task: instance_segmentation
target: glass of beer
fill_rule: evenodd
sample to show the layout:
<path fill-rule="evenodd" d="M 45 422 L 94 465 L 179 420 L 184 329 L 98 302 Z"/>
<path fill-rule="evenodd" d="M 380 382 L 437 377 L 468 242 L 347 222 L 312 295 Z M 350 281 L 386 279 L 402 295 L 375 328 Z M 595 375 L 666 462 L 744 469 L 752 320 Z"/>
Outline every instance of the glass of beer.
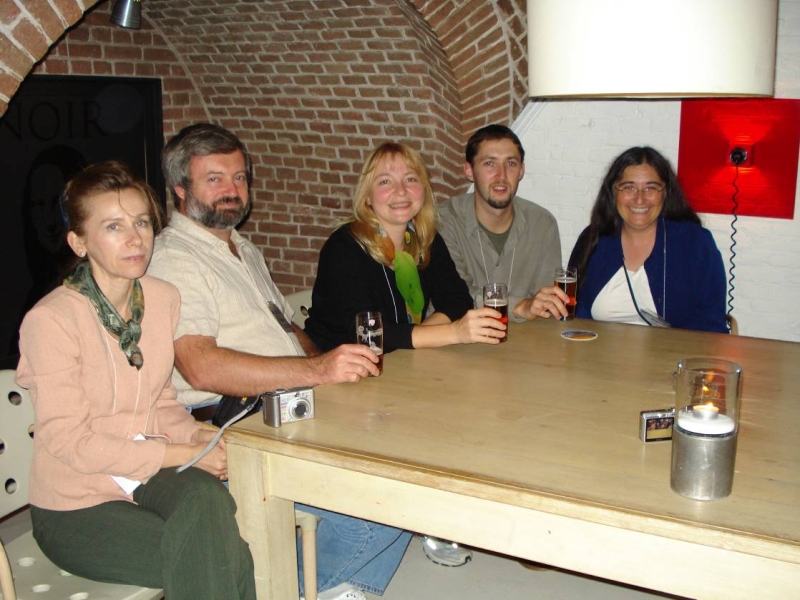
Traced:
<path fill-rule="evenodd" d="M 569 299 L 566 305 L 568 316 L 559 318 L 564 321 L 573 319 L 575 314 L 577 283 L 577 269 L 573 267 L 567 267 L 555 269 L 554 285 L 560 287 L 567 295 Z"/>
<path fill-rule="evenodd" d="M 378 356 L 379 360 L 377 364 L 380 374 L 383 374 L 383 325 L 381 312 L 376 311 L 359 312 L 356 316 L 356 337 L 357 343 L 367 346 Z"/>
<path fill-rule="evenodd" d="M 508 305 L 509 301 L 507 285 L 502 283 L 491 283 L 483 286 L 483 302 L 485 307 L 493 308 L 502 314 L 498 320 L 504 324 L 508 325 Z M 499 342 L 506 342 L 508 338 L 508 330 L 506 330 L 506 335 Z"/>

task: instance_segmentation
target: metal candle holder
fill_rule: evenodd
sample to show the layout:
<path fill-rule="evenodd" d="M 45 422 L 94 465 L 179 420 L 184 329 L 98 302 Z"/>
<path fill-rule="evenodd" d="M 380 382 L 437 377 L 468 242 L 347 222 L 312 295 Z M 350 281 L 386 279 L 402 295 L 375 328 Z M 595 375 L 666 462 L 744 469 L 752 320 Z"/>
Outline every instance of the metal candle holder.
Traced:
<path fill-rule="evenodd" d="M 671 488 L 678 494 L 697 500 L 715 500 L 724 498 L 731 494 L 733 479 L 738 429 L 738 420 L 742 369 L 740 365 L 726 360 L 707 358 L 692 358 L 679 361 L 678 366 L 676 392 L 676 410 L 672 441 Z"/>

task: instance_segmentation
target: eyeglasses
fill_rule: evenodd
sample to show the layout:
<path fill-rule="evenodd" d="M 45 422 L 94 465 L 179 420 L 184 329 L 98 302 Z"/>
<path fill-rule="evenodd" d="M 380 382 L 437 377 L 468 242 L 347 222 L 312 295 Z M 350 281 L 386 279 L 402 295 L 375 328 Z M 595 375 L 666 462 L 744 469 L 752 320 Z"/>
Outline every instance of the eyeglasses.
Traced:
<path fill-rule="evenodd" d="M 639 188 L 633 184 L 627 183 L 629 184 L 618 185 L 614 186 L 615 190 L 622 196 L 628 198 L 635 198 L 641 193 L 645 199 L 651 200 L 657 198 L 665 189 L 664 185 L 652 184 L 647 185 L 643 188 Z"/>

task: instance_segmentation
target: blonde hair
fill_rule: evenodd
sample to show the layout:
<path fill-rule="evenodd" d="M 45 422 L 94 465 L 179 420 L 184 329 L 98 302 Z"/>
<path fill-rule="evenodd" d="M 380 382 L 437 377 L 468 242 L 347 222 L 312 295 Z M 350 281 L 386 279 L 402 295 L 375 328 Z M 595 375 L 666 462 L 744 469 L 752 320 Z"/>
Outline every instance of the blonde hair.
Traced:
<path fill-rule="evenodd" d="M 412 235 L 408 250 L 418 265 L 424 268 L 428 264 L 430 257 L 430 248 L 436 233 L 437 210 L 427 169 L 419 153 L 406 144 L 395 142 L 384 142 L 374 149 L 367 159 L 360 175 L 353 201 L 353 217 L 350 221 L 350 231 L 353 236 L 365 250 L 376 262 L 389 266 L 393 264 L 394 256 L 394 247 L 385 235 L 380 234 L 383 228 L 368 201 L 375 178 L 378 165 L 383 158 L 400 156 L 409 168 L 417 174 L 424 187 L 424 197 L 422 206 L 419 212 L 412 220 L 416 235 Z"/>

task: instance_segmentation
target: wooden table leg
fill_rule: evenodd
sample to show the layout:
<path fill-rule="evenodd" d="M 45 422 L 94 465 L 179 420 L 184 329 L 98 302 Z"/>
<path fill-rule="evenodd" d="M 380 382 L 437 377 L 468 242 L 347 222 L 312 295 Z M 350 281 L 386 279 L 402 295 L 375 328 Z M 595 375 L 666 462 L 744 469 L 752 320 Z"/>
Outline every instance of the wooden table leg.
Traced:
<path fill-rule="evenodd" d="M 297 600 L 299 596 L 297 573 L 295 518 L 294 502 L 270 496 L 270 479 L 269 456 L 260 451 L 229 443 L 227 447 L 228 455 L 230 490 L 237 504 L 237 520 L 242 537 L 249 545 L 254 560 L 257 596 L 261 600 Z"/>

